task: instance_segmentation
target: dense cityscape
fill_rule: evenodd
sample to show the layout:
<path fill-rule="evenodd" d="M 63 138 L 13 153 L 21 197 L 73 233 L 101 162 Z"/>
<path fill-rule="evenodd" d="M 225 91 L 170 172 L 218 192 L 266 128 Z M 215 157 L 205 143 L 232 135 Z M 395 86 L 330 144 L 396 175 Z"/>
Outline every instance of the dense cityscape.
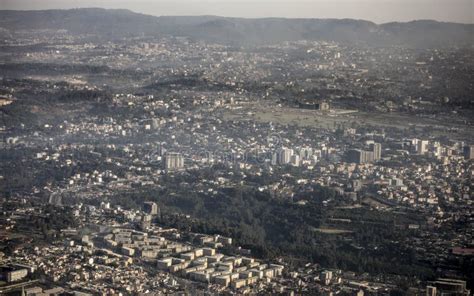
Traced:
<path fill-rule="evenodd" d="M 247 46 L 206 41 L 184 36 L 131 36 L 104 40 L 91 33 L 80 34 L 58 29 L 7 29 L 0 20 L 0 131 L 2 136 L 0 182 L 0 295 L 243 295 L 469 295 L 474 287 L 473 167 L 474 151 L 474 46 L 427 47 L 381 46 L 325 40 L 302 40 Z"/>

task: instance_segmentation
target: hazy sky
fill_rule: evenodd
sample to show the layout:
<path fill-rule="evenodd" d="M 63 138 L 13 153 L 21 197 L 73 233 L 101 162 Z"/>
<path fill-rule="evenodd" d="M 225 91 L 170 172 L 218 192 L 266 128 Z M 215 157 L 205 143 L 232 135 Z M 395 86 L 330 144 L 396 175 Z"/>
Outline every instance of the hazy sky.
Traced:
<path fill-rule="evenodd" d="M 143 13 L 155 15 L 215 15 L 253 18 L 257 17 L 322 18 L 352 18 L 369 20 L 379 23 L 394 21 L 407 21 L 419 19 L 433 19 L 441 21 L 449 21 L 467 23 L 474 23 L 474 0 L 279 0 L 275 1 L 267 0 L 153 0 L 0 0 L 0 9 L 44 9 L 90 7 L 119 8 L 124 8 Z"/>

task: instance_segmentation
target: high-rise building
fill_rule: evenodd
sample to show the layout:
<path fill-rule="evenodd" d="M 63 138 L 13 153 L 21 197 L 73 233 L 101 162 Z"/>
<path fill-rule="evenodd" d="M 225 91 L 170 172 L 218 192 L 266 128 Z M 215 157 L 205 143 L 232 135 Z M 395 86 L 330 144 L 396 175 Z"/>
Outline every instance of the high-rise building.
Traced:
<path fill-rule="evenodd" d="M 440 143 L 441 142 L 434 142 L 432 146 L 432 151 L 435 157 L 440 157 L 442 153 L 442 147 Z"/>
<path fill-rule="evenodd" d="M 184 168 L 184 160 L 183 156 L 179 153 L 167 153 L 164 158 L 164 167 L 165 169 L 170 171 L 175 170 L 179 170 L 183 168 Z"/>
<path fill-rule="evenodd" d="M 291 156 L 291 160 L 290 161 L 293 166 L 300 166 L 300 156 L 296 154 L 295 154 Z"/>
<path fill-rule="evenodd" d="M 158 213 L 158 207 L 156 203 L 154 202 L 145 202 L 144 205 L 144 211 L 149 214 L 152 215 L 157 215 Z"/>
<path fill-rule="evenodd" d="M 370 163 L 374 161 L 374 152 L 372 151 L 362 151 L 362 156 L 361 163 Z"/>
<path fill-rule="evenodd" d="M 428 149 L 428 145 L 430 143 L 426 140 L 419 140 L 417 144 L 417 153 L 421 155 L 427 154 L 426 153 Z"/>
<path fill-rule="evenodd" d="M 375 143 L 371 145 L 372 152 L 374 153 L 374 160 L 377 161 L 381 159 L 381 157 L 382 147 L 380 143 Z"/>
<path fill-rule="evenodd" d="M 291 159 L 294 153 L 295 152 L 291 149 L 287 148 L 282 148 L 275 152 L 275 153 L 273 156 L 272 163 L 282 165 L 287 164 L 291 162 Z"/>
<path fill-rule="evenodd" d="M 362 157 L 362 150 L 358 149 L 352 149 L 347 152 L 348 162 L 355 163 L 361 163 Z"/>
<path fill-rule="evenodd" d="M 299 152 L 299 155 L 301 159 L 310 159 L 313 154 L 313 149 L 310 147 L 304 147 L 306 148 L 301 148 Z"/>
<path fill-rule="evenodd" d="M 474 157 L 474 145 L 469 145 L 471 146 L 464 146 L 463 150 L 465 159 L 473 159 Z"/>
<path fill-rule="evenodd" d="M 143 215 L 141 219 L 140 227 L 142 230 L 146 230 L 151 226 L 152 216 L 150 215 Z"/>
<path fill-rule="evenodd" d="M 357 149 L 352 149 L 348 151 L 348 162 L 360 164 L 373 162 L 374 160 L 374 152 L 372 151 L 368 151 Z"/>

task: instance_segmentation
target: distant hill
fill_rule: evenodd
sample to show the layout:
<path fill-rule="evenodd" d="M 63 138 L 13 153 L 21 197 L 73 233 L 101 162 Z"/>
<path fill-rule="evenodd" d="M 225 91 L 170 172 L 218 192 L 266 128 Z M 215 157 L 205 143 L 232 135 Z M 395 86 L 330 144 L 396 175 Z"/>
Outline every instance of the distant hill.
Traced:
<path fill-rule="evenodd" d="M 368 21 L 347 19 L 301 19 L 267 18 L 257 19 L 229 18 L 213 16 L 172 16 L 156 17 L 137 13 L 127 10 L 109 10 L 97 8 L 87 8 L 85 9 L 28 11 L 14 11 L 0 10 L 0 33 L 5 34 L 13 34 L 18 30 L 47 29 L 57 30 L 63 29 L 72 33 L 85 34 L 91 33 L 103 38 L 116 38 L 141 35 L 162 36 L 167 35 L 189 37 L 204 41 L 238 45 L 257 45 L 299 40 L 322 40 L 353 43 L 361 43 L 373 46 L 385 46 L 402 45 L 408 47 L 474 46 L 474 25 L 468 24 L 446 23 L 426 20 L 403 23 L 390 23 L 379 25 Z"/>

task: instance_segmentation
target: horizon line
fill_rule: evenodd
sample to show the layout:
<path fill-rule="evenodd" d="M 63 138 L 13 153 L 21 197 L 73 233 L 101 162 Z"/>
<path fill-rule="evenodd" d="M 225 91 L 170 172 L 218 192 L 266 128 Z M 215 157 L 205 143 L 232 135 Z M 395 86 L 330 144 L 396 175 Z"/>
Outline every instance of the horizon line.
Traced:
<path fill-rule="evenodd" d="M 447 21 L 432 19 L 424 19 L 424 18 L 401 21 L 376 22 L 371 20 L 360 18 L 341 17 L 341 18 L 330 17 L 326 18 L 322 17 L 293 17 L 279 16 L 257 17 L 229 16 L 210 14 L 199 14 L 195 15 L 177 14 L 165 14 L 161 15 L 144 13 L 127 8 L 113 8 L 95 7 L 91 6 L 91 7 L 58 8 L 38 9 L 0 9 L 0 12 L 4 11 L 21 12 L 29 12 L 52 11 L 61 11 L 82 10 L 93 9 L 109 11 L 120 10 L 146 16 L 155 17 L 214 17 L 218 18 L 241 19 L 255 20 L 266 19 L 275 19 L 298 20 L 347 20 L 362 21 L 372 23 L 376 25 L 380 25 L 398 23 L 403 24 L 417 22 L 431 22 L 448 24 L 469 25 L 474 25 L 474 22 L 470 23 L 451 21 Z"/>

